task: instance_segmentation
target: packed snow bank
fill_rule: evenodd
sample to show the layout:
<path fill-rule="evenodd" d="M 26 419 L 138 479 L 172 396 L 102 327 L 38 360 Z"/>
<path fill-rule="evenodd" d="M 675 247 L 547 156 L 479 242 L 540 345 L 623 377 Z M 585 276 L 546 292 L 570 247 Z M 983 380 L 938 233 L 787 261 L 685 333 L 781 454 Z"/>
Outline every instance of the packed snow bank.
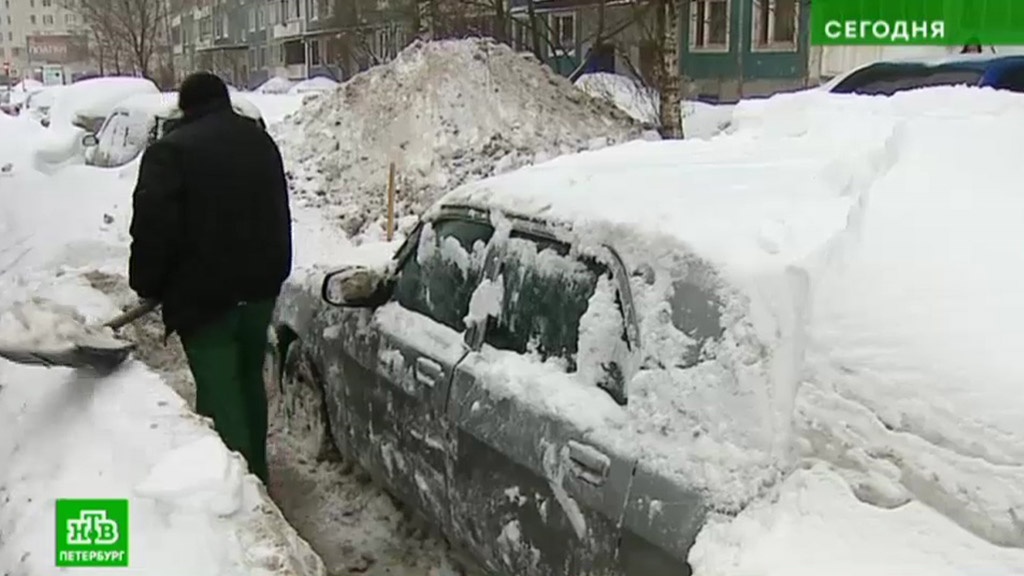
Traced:
<path fill-rule="evenodd" d="M 465 187 L 447 197 L 447 202 L 485 202 L 513 212 L 575 222 L 571 233 L 586 245 L 614 244 L 628 266 L 653 261 L 653 276 L 633 283 L 646 356 L 687 349 L 687 339 L 673 339 L 658 316 L 671 291 L 658 280 L 662 270 L 681 265 L 692 274 L 712 263 L 724 332 L 707 361 L 682 369 L 642 370 L 627 386 L 631 402 L 622 410 L 599 392 L 542 386 L 552 375 L 526 365 L 503 385 L 520 397 L 577 420 L 580 427 L 619 441 L 642 461 L 704 491 L 716 515 L 692 557 L 698 575 L 807 573 L 804 534 L 817 533 L 816 543 L 844 543 L 843 519 L 858 523 L 867 548 L 856 574 L 883 574 L 938 550 L 929 540 L 943 543 L 942 565 L 952 574 L 989 566 L 1002 573 L 1024 574 L 1024 396 L 1018 393 L 1024 374 L 1017 351 L 1024 350 L 1024 302 L 1020 298 L 1024 253 L 1019 250 L 1024 198 L 1019 192 L 1014 143 L 1024 126 L 1021 95 L 984 90 L 948 88 L 904 93 L 891 98 L 844 97 L 814 91 L 739 104 L 733 133 L 708 141 L 638 143 L 566 157 Z M 824 523 L 807 501 L 828 500 L 840 519 Z M 909 532 L 922 547 L 900 553 L 876 547 L 907 540 Z M 839 573 L 839 566 L 813 564 L 820 572 Z M 793 472 L 819 463 L 821 472 Z M 754 545 L 760 539 L 777 547 Z"/>
<path fill-rule="evenodd" d="M 796 471 L 782 484 L 775 500 L 755 503 L 734 519 L 715 519 L 705 527 L 690 557 L 696 576 L 888 576 L 896 574 L 927 574 L 931 576 L 968 576 L 976 574 L 1024 574 L 1024 557 L 1019 549 L 998 547 L 963 530 L 941 514 L 919 502 L 913 501 L 894 509 L 869 506 L 858 500 L 844 480 L 826 465 L 819 464 L 809 469 Z"/>
<path fill-rule="evenodd" d="M 839 97 L 816 93 L 780 97 L 737 109 L 737 130 L 784 138 L 800 137 L 810 131 L 847 135 L 855 123 L 890 123 L 900 135 L 892 150 L 893 168 L 860 193 L 847 223 L 821 252 L 803 264 L 811 286 L 802 338 L 804 354 L 794 416 L 798 448 L 805 461 L 827 463 L 833 472 L 812 473 L 783 487 L 777 507 L 752 510 L 732 526 L 707 532 L 699 562 L 707 574 L 729 574 L 745 568 L 764 574 L 794 574 L 786 555 L 799 553 L 802 563 L 809 547 L 846 559 L 851 540 L 866 545 L 844 565 L 856 574 L 893 573 L 893 565 L 940 574 L 991 572 L 1024 575 L 1024 397 L 1019 393 L 1024 371 L 1018 357 L 1024 346 L 1024 302 L 1019 298 L 1024 256 L 1019 249 L 1024 201 L 1017 184 L 1016 136 L 1024 127 L 1021 96 L 988 90 L 945 88 L 899 94 L 890 98 Z M 832 493 L 836 512 L 855 526 L 829 518 L 827 532 L 810 504 Z M 815 532 L 820 548 L 800 538 Z M 907 541 L 912 533 L 918 547 L 907 551 Z M 956 533 L 949 520 L 974 534 Z M 809 501 L 796 516 L 792 505 Z"/>
<path fill-rule="evenodd" d="M 335 91 L 307 104 L 276 131 L 291 169 L 294 193 L 303 203 L 331 208 L 350 234 L 378 226 L 385 217 L 388 164 L 395 161 L 398 187 L 397 206 L 399 216 L 417 215 L 442 193 L 462 183 L 566 153 L 635 138 L 642 133 L 639 125 L 613 106 L 576 91 L 569 82 L 535 60 L 489 40 L 469 40 L 413 44 L 391 62 L 355 76 Z"/>
<path fill-rule="evenodd" d="M 130 566 L 124 573 L 155 576 L 160 574 L 322 576 L 324 565 L 284 519 L 237 455 L 229 453 L 205 420 L 197 418 L 159 377 L 137 362 L 129 362 L 118 372 L 102 379 L 67 370 L 19 366 L 0 359 L 0 523 L 0 565 L 13 576 L 30 576 L 54 571 L 54 499 L 59 498 L 128 498 L 130 514 Z M 99 269 L 122 275 L 126 265 L 131 186 L 135 167 L 104 171 L 75 166 L 50 176 L 20 167 L 0 182 L 0 329 L 14 338 L 72 332 L 81 326 L 54 312 L 57 307 L 72 308 L 79 320 L 96 325 L 120 312 L 107 295 L 94 289 L 89 276 Z M 20 147 L 35 148 L 34 134 L 48 131 L 17 119 L 0 120 L 0 159 Z M 12 143 L 5 138 L 15 126 L 19 137 Z"/>
<path fill-rule="evenodd" d="M 660 105 L 658 93 L 632 78 L 621 75 L 608 73 L 592 73 L 583 75 L 575 81 L 575 86 L 592 96 L 610 102 L 640 122 L 653 126 L 658 126 Z M 685 138 L 709 138 L 721 132 L 730 122 L 733 105 L 713 105 L 698 101 L 684 101 L 680 104 Z"/>

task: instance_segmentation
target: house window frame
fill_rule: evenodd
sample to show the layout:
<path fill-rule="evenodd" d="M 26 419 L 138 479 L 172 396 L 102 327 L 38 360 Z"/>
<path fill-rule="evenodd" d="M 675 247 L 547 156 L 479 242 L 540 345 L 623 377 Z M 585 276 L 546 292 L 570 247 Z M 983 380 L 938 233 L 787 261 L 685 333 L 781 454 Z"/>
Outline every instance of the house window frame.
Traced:
<path fill-rule="evenodd" d="M 550 56 L 555 57 L 575 57 L 577 52 L 578 34 L 578 20 L 576 12 L 572 11 L 564 11 L 552 12 L 547 15 L 549 29 L 554 36 L 557 42 L 549 42 L 547 49 Z M 567 19 L 571 20 L 572 40 L 571 45 L 567 46 L 562 43 L 561 29 L 557 22 L 563 19 Z"/>
<path fill-rule="evenodd" d="M 732 18 L 733 0 L 690 0 L 689 36 L 687 44 L 690 52 L 705 53 L 729 53 L 732 41 Z M 724 43 L 705 44 L 697 44 L 698 26 L 702 27 L 703 35 L 706 39 L 710 32 L 710 11 L 708 7 L 715 4 L 725 4 L 726 23 Z M 703 23 L 697 21 L 698 11 L 697 7 L 701 4 L 705 6 L 704 12 L 705 16 Z"/>
<path fill-rule="evenodd" d="M 794 0 L 793 17 L 793 40 L 781 41 L 772 40 L 775 26 L 775 8 L 779 0 L 752 0 L 751 37 L 751 52 L 798 52 L 800 33 L 801 0 Z M 768 19 L 767 26 L 769 30 L 769 40 L 765 43 L 761 43 L 760 25 L 761 21 L 759 15 L 760 5 L 768 4 Z"/>

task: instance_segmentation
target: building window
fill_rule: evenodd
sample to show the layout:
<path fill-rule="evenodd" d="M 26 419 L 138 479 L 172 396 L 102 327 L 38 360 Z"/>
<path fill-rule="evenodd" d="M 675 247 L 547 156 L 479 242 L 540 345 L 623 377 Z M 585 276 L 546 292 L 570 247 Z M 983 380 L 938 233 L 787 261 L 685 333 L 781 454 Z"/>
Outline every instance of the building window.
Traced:
<path fill-rule="evenodd" d="M 259 6 L 256 10 L 256 29 L 261 30 L 265 29 L 266 23 L 266 6 Z"/>
<path fill-rule="evenodd" d="M 798 21 L 798 5 L 797 0 L 754 0 L 753 5 L 754 14 L 752 35 L 754 39 L 753 46 L 760 49 L 777 49 L 790 50 L 795 49 L 797 43 Z"/>
<path fill-rule="evenodd" d="M 37 21 L 36 15 L 32 14 L 34 15 L 30 15 L 30 23 L 34 25 L 38 22 Z"/>
<path fill-rule="evenodd" d="M 21 56 L 21 51 L 20 47 L 12 47 L 11 50 L 11 55 L 13 58 L 17 58 Z M 10 40 L 10 35 L 9 38 Z"/>
<path fill-rule="evenodd" d="M 51 7 L 52 5 L 52 0 L 42 0 L 42 6 L 45 7 Z"/>
<path fill-rule="evenodd" d="M 254 32 L 256 29 L 256 22 L 257 18 L 256 16 L 258 7 L 250 7 L 248 14 L 248 26 L 250 31 Z"/>
<path fill-rule="evenodd" d="M 690 48 L 698 49 L 727 50 L 729 45 L 729 0 L 691 0 Z"/>
<path fill-rule="evenodd" d="M 224 13 L 221 18 L 220 35 L 221 38 L 229 38 L 229 21 L 228 14 Z"/>
<path fill-rule="evenodd" d="M 34 8 L 35 6 L 35 0 L 29 0 L 29 4 L 30 8 Z"/>
<path fill-rule="evenodd" d="M 258 67 L 262 68 L 266 67 L 267 63 L 267 47 L 260 47 L 258 53 Z"/>
<path fill-rule="evenodd" d="M 294 19 L 301 19 L 301 4 L 299 0 L 291 0 L 290 5 L 293 10 L 291 16 Z"/>
<path fill-rule="evenodd" d="M 76 15 L 74 14 L 65 14 L 64 17 L 64 21 L 66 25 L 74 25 L 76 22 Z"/>
<path fill-rule="evenodd" d="M 571 55 L 575 54 L 576 42 L 576 20 L 574 12 L 565 14 L 555 14 L 551 16 L 550 24 L 553 37 L 552 40 L 552 55 Z"/>
<path fill-rule="evenodd" d="M 46 14 L 48 15 L 43 15 L 43 21 L 44 25 L 51 26 L 54 24 L 54 19 L 53 15 Z"/>

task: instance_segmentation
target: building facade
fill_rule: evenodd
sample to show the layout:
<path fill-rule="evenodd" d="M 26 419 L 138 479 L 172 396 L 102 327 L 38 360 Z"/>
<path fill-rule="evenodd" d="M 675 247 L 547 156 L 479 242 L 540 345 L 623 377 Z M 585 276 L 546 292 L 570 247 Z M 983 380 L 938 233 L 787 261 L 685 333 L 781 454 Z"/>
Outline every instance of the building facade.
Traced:
<path fill-rule="evenodd" d="M 7 69 L 14 80 L 29 77 L 42 81 L 44 70 L 60 69 L 62 73 L 61 81 L 68 82 L 83 75 L 98 73 L 90 52 L 90 39 L 87 29 L 73 10 L 73 4 L 60 0 L 0 0 L 0 76 Z"/>

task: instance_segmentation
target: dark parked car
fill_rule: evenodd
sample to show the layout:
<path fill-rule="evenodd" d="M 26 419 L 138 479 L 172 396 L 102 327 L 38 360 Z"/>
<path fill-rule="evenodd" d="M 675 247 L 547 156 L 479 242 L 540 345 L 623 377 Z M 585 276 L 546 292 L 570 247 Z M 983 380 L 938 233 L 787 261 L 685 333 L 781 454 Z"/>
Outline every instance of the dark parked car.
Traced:
<path fill-rule="evenodd" d="M 961 85 L 992 88 L 1024 93 L 1024 55 L 964 54 L 938 59 L 913 59 L 893 61 L 879 61 L 856 69 L 831 82 L 828 91 L 835 93 L 871 95 L 891 95 L 897 92 L 928 87 Z"/>
<path fill-rule="evenodd" d="M 624 415 L 629 399 L 626 383 L 642 368 L 665 376 L 713 358 L 705 346 L 721 340 L 719 288 L 712 270 L 669 242 L 660 243 L 670 252 L 621 258 L 615 243 L 592 248 L 575 241 L 571 222 L 523 216 L 482 202 L 443 201 L 421 222 L 387 264 L 347 267 L 285 285 L 271 332 L 268 390 L 283 401 L 290 427 L 311 429 L 309 451 L 327 454 L 332 442 L 343 458 L 355 461 L 407 507 L 420 513 L 488 573 L 516 576 L 596 575 L 681 576 L 691 573 L 686 558 L 705 517 L 705 498 L 684 475 L 668 473 L 640 457 L 636 443 L 596 432 L 589 422 L 604 412 Z M 578 393 L 576 409 L 554 410 L 552 393 Z M 638 277 L 664 287 L 664 300 L 636 291 Z M 642 325 L 637 312 L 653 307 L 664 311 Z M 511 383 L 525 370 L 523 389 Z"/>

